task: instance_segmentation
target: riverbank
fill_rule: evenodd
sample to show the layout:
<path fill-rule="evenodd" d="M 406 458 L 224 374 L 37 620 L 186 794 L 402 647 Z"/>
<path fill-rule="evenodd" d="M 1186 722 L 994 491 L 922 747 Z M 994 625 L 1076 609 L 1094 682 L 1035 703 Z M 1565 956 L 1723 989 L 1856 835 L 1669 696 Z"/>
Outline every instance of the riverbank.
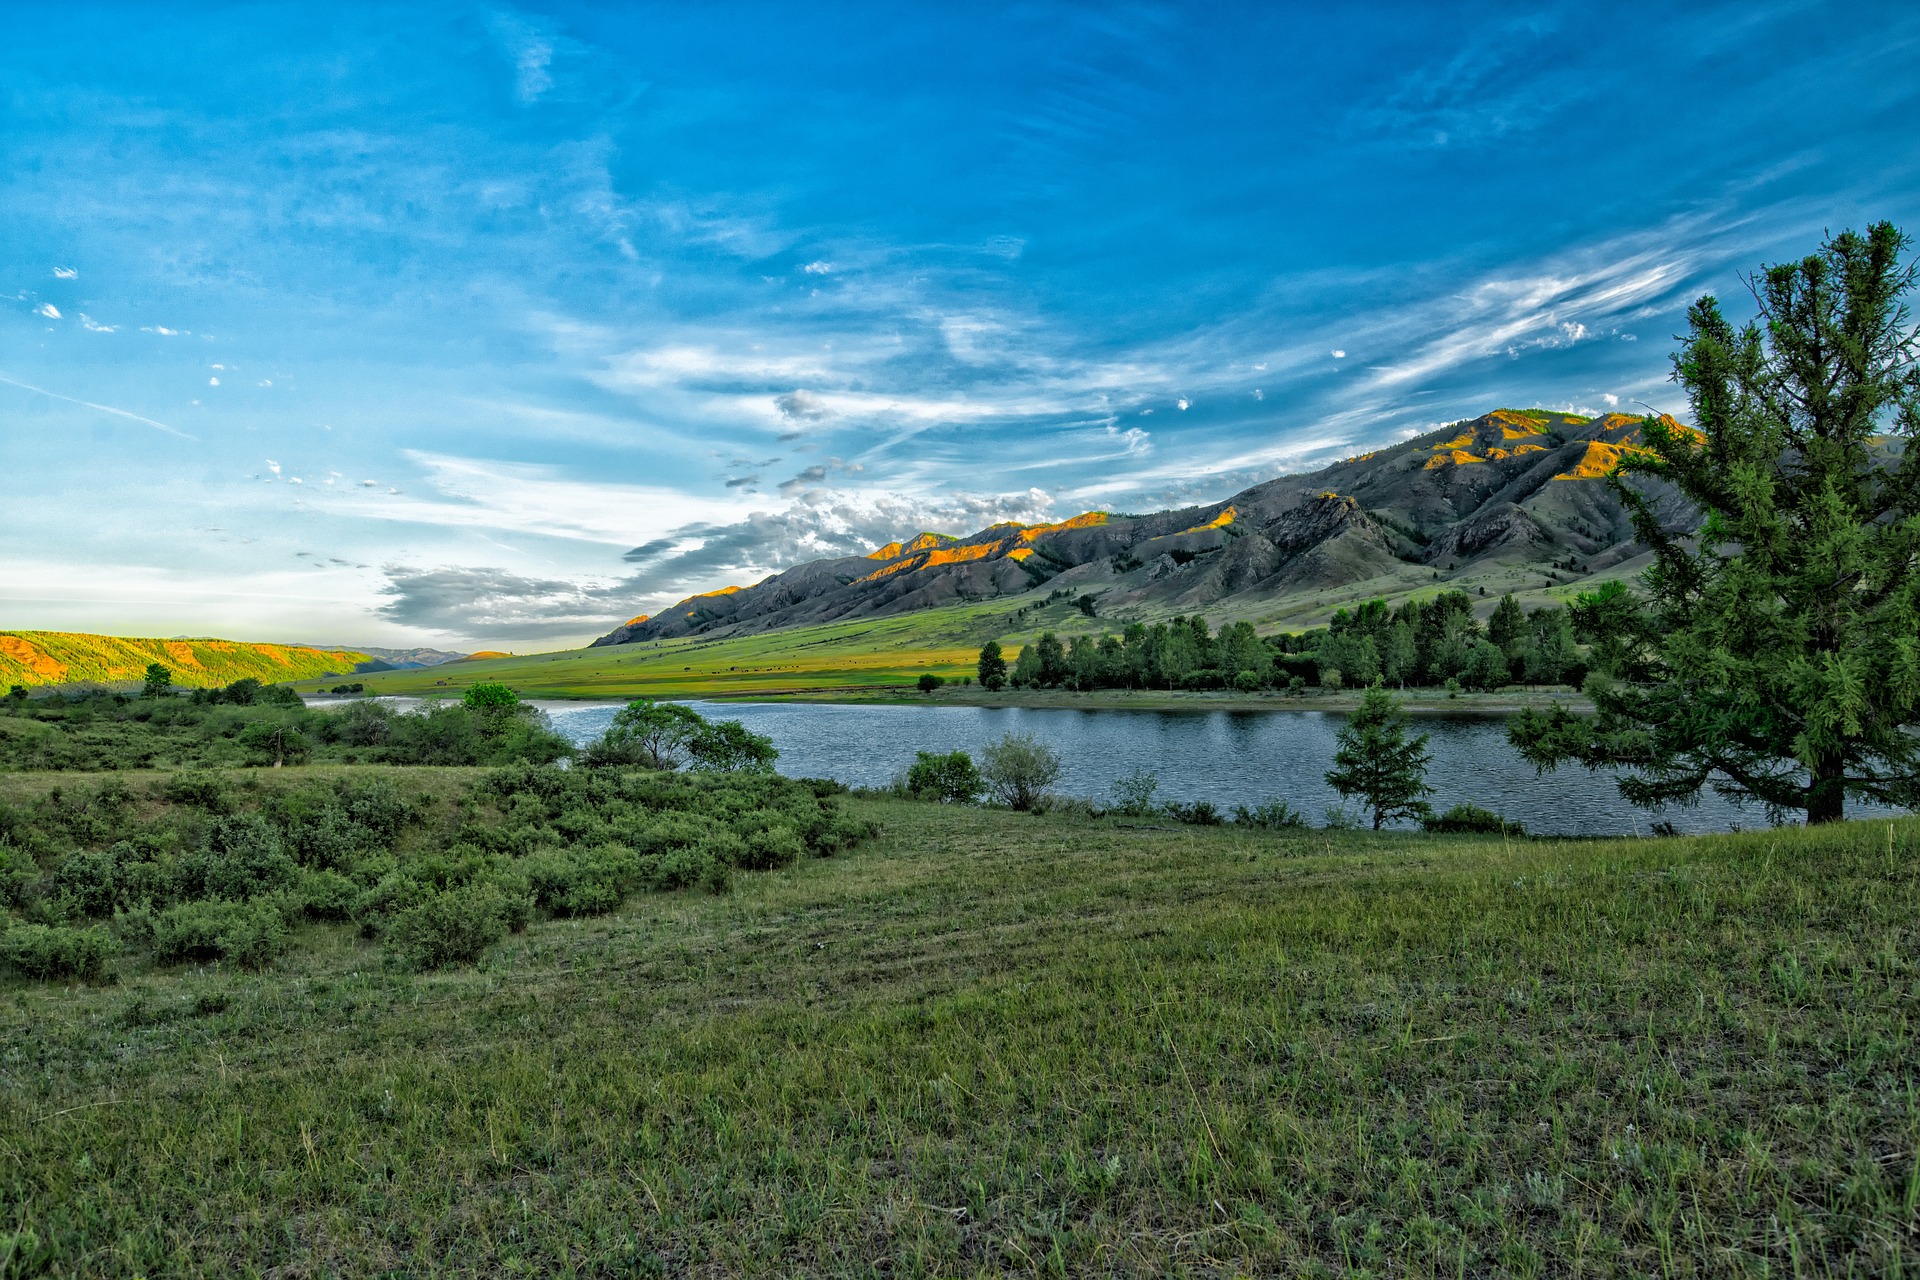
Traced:
<path fill-rule="evenodd" d="M 870 690 L 843 689 L 779 698 L 758 694 L 732 697 L 724 693 L 702 695 L 704 700 L 718 702 L 791 702 L 1088 710 L 1280 712 L 1349 712 L 1357 708 L 1366 690 L 1305 690 L 1298 694 L 1287 692 L 1104 690 L 1082 692 L 1054 689 L 1007 689 L 996 692 L 966 685 L 946 686 L 927 694 L 888 687 Z M 1591 711 L 1590 701 L 1572 688 L 1526 688 L 1449 695 L 1444 689 L 1394 690 L 1410 714 L 1507 716 L 1523 708 L 1544 708 L 1557 705 L 1579 712 Z"/>
<path fill-rule="evenodd" d="M 258 972 L 220 963 L 132 967 L 112 987 L 0 981 L 0 1049 L 12 1065 L 0 1105 L 0 1186 L 14 1267 L 57 1274 L 955 1274 L 1896 1274 L 1914 1267 L 1914 920 L 1920 913 L 1920 825 L 1911 820 L 1695 839 L 1555 842 L 1330 832 L 1163 831 L 931 804 L 849 801 L 884 833 L 848 853 L 736 878 L 730 893 L 647 893 L 606 914 L 535 920 L 468 969 L 423 975 L 385 964 L 349 923 L 304 925 L 287 954 Z M 446 790 L 448 770 L 416 770 L 421 785 Z M 458 817 L 437 792 L 428 820 Z"/>
<path fill-rule="evenodd" d="M 797 704 L 1171 712 L 1309 712 L 1346 713 L 1358 708 L 1364 689 L 1243 692 L 1232 691 L 1004 689 L 993 693 L 974 685 L 948 684 L 928 694 L 897 684 L 855 685 L 785 689 L 755 684 L 736 689 L 723 682 L 707 680 L 676 687 L 670 681 L 634 691 L 557 692 L 540 684 L 512 686 L 528 700 L 560 706 L 622 705 L 633 697 L 724 704 Z M 1566 687 L 1524 687 L 1482 692 L 1419 688 L 1393 691 L 1411 715 L 1506 717 L 1523 708 L 1542 709 L 1557 705 L 1576 712 L 1591 712 L 1591 702 L 1580 692 Z M 305 698 L 314 707 L 342 705 L 363 696 L 458 697 L 458 688 L 390 690 L 369 684 L 364 694 L 337 696 L 309 691 Z"/>

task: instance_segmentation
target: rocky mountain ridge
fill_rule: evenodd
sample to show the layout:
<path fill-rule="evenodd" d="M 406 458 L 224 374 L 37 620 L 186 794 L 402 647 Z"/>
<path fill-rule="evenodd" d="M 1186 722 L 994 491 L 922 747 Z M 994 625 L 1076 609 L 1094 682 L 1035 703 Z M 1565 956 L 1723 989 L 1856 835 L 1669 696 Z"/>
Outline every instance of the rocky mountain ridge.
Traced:
<path fill-rule="evenodd" d="M 1617 413 L 1595 418 L 1551 411 L 1502 409 L 1302 475 L 1278 477 L 1213 504 L 1142 515 L 1089 512 L 1055 524 L 1000 524 L 962 538 L 930 533 L 868 554 L 804 563 L 753 584 L 693 596 L 652 617 L 635 618 L 594 643 L 603 646 L 690 635 L 737 634 L 1022 594 L 1040 586 L 1094 596 L 1104 617 L 1158 609 L 1188 610 L 1270 601 L 1376 581 L 1404 589 L 1418 579 L 1469 573 L 1532 576 L 1561 563 L 1593 573 L 1641 555 L 1624 508 L 1604 480 L 1615 463 L 1641 446 L 1641 418 Z M 1654 489 L 1655 510 L 1674 528 L 1690 528 L 1697 517 L 1679 495 Z"/>

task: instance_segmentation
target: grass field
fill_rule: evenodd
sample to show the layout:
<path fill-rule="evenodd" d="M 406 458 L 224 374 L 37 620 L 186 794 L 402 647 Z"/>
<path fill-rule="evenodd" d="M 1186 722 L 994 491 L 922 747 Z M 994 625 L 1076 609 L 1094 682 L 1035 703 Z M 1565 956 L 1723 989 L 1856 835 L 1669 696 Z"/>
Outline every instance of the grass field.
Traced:
<path fill-rule="evenodd" d="M 345 926 L 316 926 L 268 972 L 191 967 L 134 974 L 107 988 L 0 985 L 0 1273 L 71 1275 L 1440 1275 L 1889 1276 L 1920 1271 L 1920 821 L 1645 842 L 1490 842 L 1463 837 L 1174 830 L 873 800 L 853 805 L 885 832 L 847 855 L 741 879 L 729 895 L 651 894 L 604 918 L 536 923 L 470 971 L 418 976 L 391 969 Z M 0 786 L 11 800 L 77 780 L 12 774 Z M 420 771 L 421 785 L 445 791 L 463 773 Z"/>
<path fill-rule="evenodd" d="M 430 668 L 353 676 L 370 694 L 453 694 L 478 681 L 499 679 L 527 697 L 821 697 L 903 693 L 926 671 L 952 678 L 974 673 L 980 644 L 1008 628 L 1007 604 L 959 606 L 878 619 L 853 620 L 720 640 L 682 639 L 514 657 L 462 661 Z M 297 686 L 310 693 L 330 686 L 335 681 L 310 681 Z M 1062 602 L 1048 612 L 1082 616 Z"/>

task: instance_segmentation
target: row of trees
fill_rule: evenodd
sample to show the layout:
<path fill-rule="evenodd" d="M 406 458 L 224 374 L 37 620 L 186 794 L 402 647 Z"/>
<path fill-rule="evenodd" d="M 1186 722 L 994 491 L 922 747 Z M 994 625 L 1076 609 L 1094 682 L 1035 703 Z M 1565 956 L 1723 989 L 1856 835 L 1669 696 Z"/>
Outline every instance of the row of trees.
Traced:
<path fill-rule="evenodd" d="M 1554 606 L 1526 611 L 1510 596 L 1503 596 L 1485 628 L 1474 617 L 1472 596 L 1452 590 L 1425 602 L 1408 601 L 1395 610 L 1379 599 L 1336 613 L 1329 627 L 1296 635 L 1258 636 L 1249 621 L 1230 622 L 1215 633 L 1201 615 L 1177 617 L 1165 623 L 1134 623 L 1121 632 L 1063 639 L 1048 631 L 1023 648 L 1010 670 L 999 642 L 990 641 L 979 651 L 978 680 L 984 688 L 1145 689 L 1258 689 L 1349 685 L 1442 686 L 1451 682 L 1484 690 L 1512 683 L 1579 684 L 1590 661 L 1579 645 L 1575 610 Z"/>

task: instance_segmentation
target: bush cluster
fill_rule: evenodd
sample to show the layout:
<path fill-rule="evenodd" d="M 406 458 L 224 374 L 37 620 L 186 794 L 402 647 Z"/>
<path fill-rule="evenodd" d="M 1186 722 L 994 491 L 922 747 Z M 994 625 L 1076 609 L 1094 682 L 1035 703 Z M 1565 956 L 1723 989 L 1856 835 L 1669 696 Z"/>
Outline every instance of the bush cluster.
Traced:
<path fill-rule="evenodd" d="M 768 774 L 556 768 L 522 761 L 484 774 L 452 803 L 406 794 L 390 780 L 359 778 L 262 786 L 260 775 L 184 771 L 158 781 L 139 797 L 116 778 L 94 788 L 54 788 L 25 810 L 0 806 L 0 886 L 8 907 L 0 953 L 10 968 L 32 978 L 102 978 L 118 945 L 145 952 L 158 964 L 222 961 L 249 967 L 271 963 L 309 926 L 344 921 L 416 969 L 468 963 L 537 915 L 589 916 L 616 909 L 634 893 L 694 888 L 721 893 L 735 874 L 785 868 L 806 857 L 831 856 L 872 834 L 871 825 L 847 815 L 835 799 L 844 787 Z"/>
<path fill-rule="evenodd" d="M 367 699 L 336 710 L 308 710 L 291 690 L 248 679 L 222 690 L 196 690 L 192 696 L 131 697 L 107 692 L 44 696 L 10 703 L 16 731 L 0 733 L 0 768 L 23 770 L 113 770 L 164 767 L 253 766 L 326 762 L 420 765 L 488 765 L 524 760 L 549 763 L 572 755 L 572 743 L 552 730 L 542 713 L 516 699 L 505 705 L 436 701 L 412 712 Z"/>

